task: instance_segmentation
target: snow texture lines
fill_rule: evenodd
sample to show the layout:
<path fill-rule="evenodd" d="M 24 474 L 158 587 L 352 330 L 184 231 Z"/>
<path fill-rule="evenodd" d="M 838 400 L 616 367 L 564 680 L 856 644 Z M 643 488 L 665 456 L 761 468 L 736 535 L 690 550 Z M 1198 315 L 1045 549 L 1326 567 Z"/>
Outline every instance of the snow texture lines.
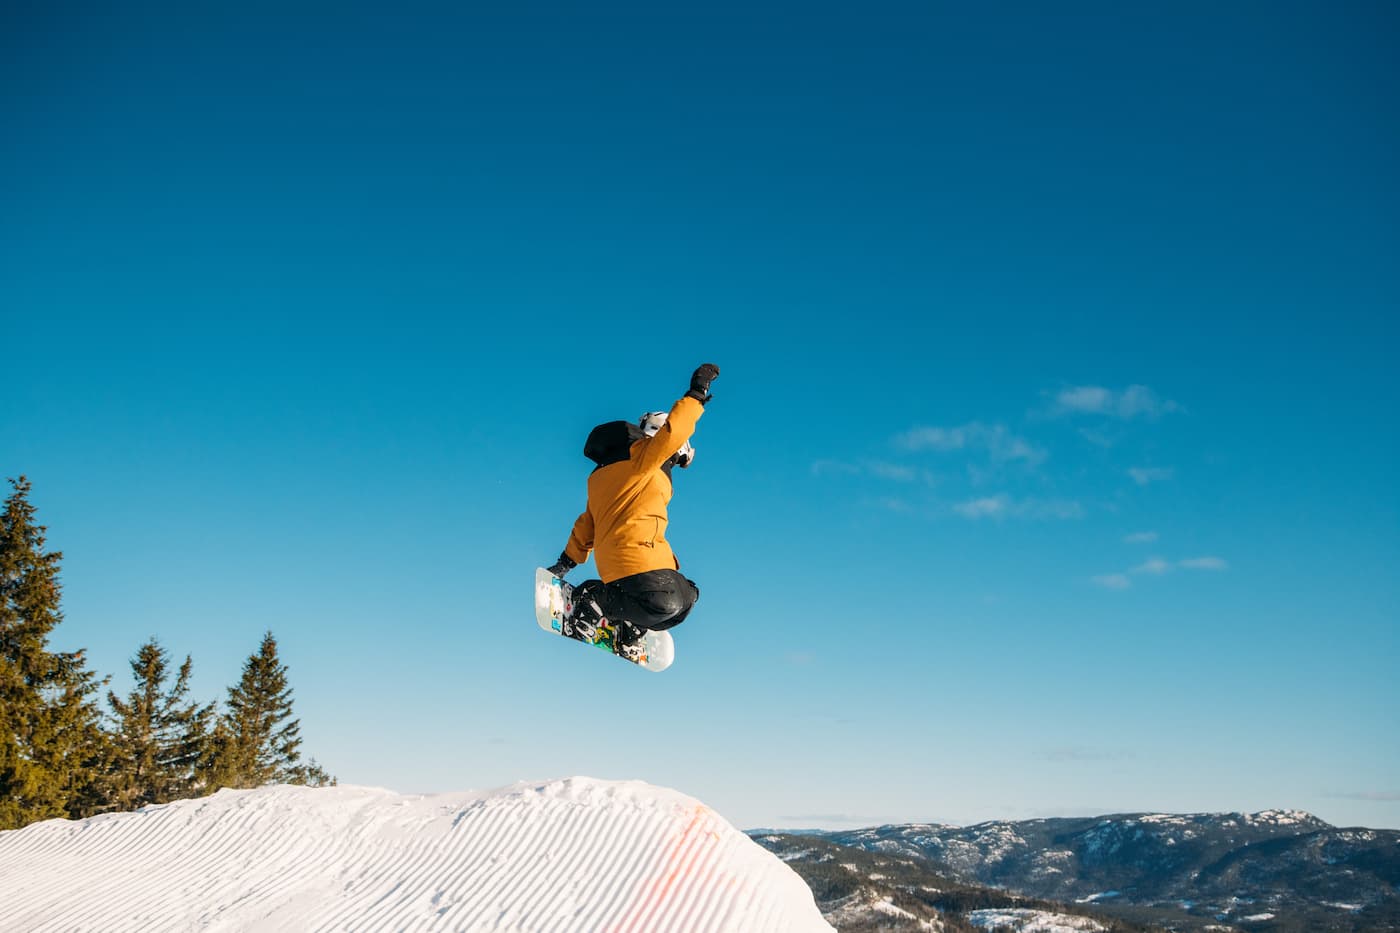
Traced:
<path fill-rule="evenodd" d="M 624 931 L 828 930 L 806 886 L 793 871 L 693 798 L 648 784 L 573 778 L 544 784 L 520 784 L 494 791 L 416 797 L 367 788 L 268 787 L 254 791 L 224 791 L 212 797 L 75 822 L 55 820 L 0 834 L 0 889 L 7 893 L 0 931 L 242 929 L 316 931 Z"/>

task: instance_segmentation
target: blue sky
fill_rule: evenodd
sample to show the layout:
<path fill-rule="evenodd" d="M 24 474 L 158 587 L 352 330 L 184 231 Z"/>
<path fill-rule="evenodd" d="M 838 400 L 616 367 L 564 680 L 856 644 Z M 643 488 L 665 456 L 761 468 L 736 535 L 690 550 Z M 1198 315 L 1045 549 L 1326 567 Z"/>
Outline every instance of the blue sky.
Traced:
<path fill-rule="evenodd" d="M 64 565 L 66 620 L 55 636 L 126 688 L 127 659 L 149 635 L 195 662 L 196 691 L 218 698 L 269 628 L 290 667 L 307 749 L 343 781 L 415 793 L 576 774 L 646 780 L 698 795 L 742 827 L 1011 818 L 1135 810 L 1308 809 L 1335 823 L 1400 827 L 1397 432 L 1397 156 L 1395 12 L 1382 4 L 943 6 L 710 5 L 703 11 L 531 5 L 488 11 L 471 7 L 7 10 L 0 34 L 0 304 L 5 401 L 0 410 L 0 469 L 25 476 Z M 703 594 L 668 673 L 651 676 L 542 635 L 531 618 L 530 578 L 560 552 L 584 492 L 583 440 L 592 424 L 668 406 L 702 360 L 723 368 L 672 507 L 672 543 Z"/>

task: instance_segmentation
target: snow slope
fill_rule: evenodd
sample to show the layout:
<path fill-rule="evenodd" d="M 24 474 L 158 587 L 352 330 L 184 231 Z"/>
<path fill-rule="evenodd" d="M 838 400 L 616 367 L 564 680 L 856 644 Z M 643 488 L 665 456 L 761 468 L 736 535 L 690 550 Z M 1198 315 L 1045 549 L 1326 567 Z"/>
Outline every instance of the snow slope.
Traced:
<path fill-rule="evenodd" d="M 77 821 L 50 821 L 0 834 L 0 931 L 312 930 L 631 931 L 828 931 L 809 890 L 796 873 L 694 798 L 643 783 L 572 778 L 543 784 L 519 784 L 493 791 L 413 797 L 365 787 L 310 788 L 278 786 L 249 791 L 222 791 L 210 797 Z"/>

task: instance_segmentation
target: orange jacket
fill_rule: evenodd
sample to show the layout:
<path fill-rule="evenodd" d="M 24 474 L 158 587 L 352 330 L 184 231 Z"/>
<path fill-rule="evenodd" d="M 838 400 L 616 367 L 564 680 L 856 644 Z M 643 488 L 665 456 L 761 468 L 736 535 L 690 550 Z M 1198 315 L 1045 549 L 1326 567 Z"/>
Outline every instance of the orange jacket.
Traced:
<path fill-rule="evenodd" d="M 705 407 L 693 397 L 682 397 L 671 408 L 666 422 L 655 436 L 640 439 L 630 445 L 629 459 L 599 467 L 590 474 L 587 485 L 587 509 L 577 518 L 565 549 L 567 556 L 581 565 L 593 550 L 598 572 L 604 582 L 652 570 L 679 569 L 679 564 L 664 534 L 668 525 L 667 506 L 673 493 L 670 478 L 660 467 L 688 441 Z"/>

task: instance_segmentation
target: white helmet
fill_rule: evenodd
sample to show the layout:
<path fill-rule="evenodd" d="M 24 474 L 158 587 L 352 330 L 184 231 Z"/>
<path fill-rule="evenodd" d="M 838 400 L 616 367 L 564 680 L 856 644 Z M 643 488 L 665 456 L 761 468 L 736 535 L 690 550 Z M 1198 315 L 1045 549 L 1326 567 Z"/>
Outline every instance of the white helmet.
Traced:
<path fill-rule="evenodd" d="M 663 410 L 644 413 L 639 420 L 639 424 L 645 436 L 650 437 L 656 435 L 667 420 L 669 414 Z M 675 464 L 686 469 L 693 461 L 695 452 L 688 439 L 674 456 Z"/>

